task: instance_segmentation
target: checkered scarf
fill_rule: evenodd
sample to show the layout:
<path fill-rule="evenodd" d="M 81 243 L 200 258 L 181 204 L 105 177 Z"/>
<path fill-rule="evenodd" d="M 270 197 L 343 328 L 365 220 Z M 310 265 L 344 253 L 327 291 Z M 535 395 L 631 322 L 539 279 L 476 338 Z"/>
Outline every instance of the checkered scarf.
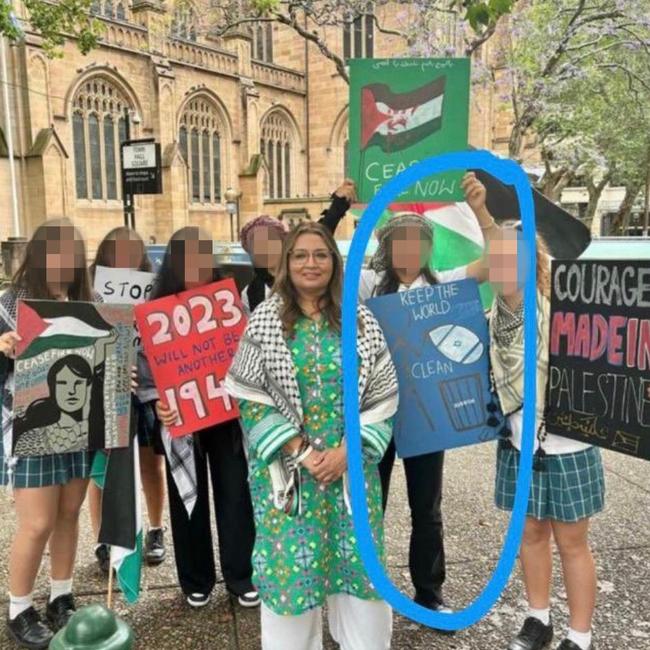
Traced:
<path fill-rule="evenodd" d="M 502 406 L 506 415 L 520 410 L 523 404 L 524 384 L 524 359 L 523 324 L 524 320 L 523 303 L 513 312 L 499 295 L 495 301 L 490 320 L 490 354 L 496 389 Z M 549 347 L 550 304 L 547 298 L 538 292 L 537 297 L 537 326 L 536 349 L 537 367 L 536 396 L 536 413 L 538 425 L 543 421 L 544 414 L 548 373 Z"/>
<path fill-rule="evenodd" d="M 260 305 L 251 317 L 227 376 L 225 384 L 227 391 L 236 398 L 245 399 L 274 407 L 304 435 L 303 420 L 303 408 L 293 359 L 285 338 L 280 315 L 281 298 L 276 294 Z M 358 383 L 361 424 L 372 424 L 380 422 L 392 416 L 397 409 L 398 391 L 396 373 L 382 332 L 375 318 L 367 308 L 359 305 L 358 318 L 357 350 L 359 359 L 359 374 Z M 293 496 L 290 485 L 282 480 L 288 475 L 281 459 L 271 463 L 270 471 L 274 484 L 274 495 L 282 502 L 291 501 Z"/>
<path fill-rule="evenodd" d="M 397 228 L 410 227 L 414 226 L 420 229 L 426 238 L 433 241 L 433 227 L 430 221 L 425 217 L 417 213 L 411 212 L 403 212 L 395 215 L 381 228 L 377 232 L 378 247 L 370 262 L 370 268 L 378 273 L 385 271 L 389 268 L 391 258 L 389 249 L 391 236 Z"/>

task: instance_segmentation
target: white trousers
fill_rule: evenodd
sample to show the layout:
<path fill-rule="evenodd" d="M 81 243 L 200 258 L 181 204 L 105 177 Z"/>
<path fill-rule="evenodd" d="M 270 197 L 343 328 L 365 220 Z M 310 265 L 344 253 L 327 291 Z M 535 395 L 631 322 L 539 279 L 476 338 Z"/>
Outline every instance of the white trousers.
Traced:
<path fill-rule="evenodd" d="M 327 598 L 328 621 L 330 634 L 343 650 L 389 650 L 391 645 L 392 627 L 392 610 L 385 601 L 369 601 L 345 594 L 335 594 Z M 283 616 L 274 613 L 262 603 L 261 608 L 261 628 L 262 650 L 322 650 L 322 608 L 315 608 L 297 616 Z"/>

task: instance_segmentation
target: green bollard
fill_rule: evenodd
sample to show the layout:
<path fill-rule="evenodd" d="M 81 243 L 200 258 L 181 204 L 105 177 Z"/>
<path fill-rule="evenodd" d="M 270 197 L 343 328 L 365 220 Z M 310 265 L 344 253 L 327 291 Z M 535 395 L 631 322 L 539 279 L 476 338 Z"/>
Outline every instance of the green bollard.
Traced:
<path fill-rule="evenodd" d="M 67 625 L 56 634 L 50 643 L 49 650 L 131 650 L 134 646 L 134 634 L 130 627 L 110 610 L 102 604 L 92 604 L 77 611 L 70 619 Z"/>

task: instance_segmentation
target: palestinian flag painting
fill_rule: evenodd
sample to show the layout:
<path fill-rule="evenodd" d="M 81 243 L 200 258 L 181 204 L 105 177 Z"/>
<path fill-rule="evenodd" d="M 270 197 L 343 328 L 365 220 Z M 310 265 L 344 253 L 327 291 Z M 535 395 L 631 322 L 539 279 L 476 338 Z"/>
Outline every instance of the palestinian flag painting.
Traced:
<path fill-rule="evenodd" d="M 419 142 L 440 129 L 442 122 L 442 110 L 446 77 L 443 76 L 412 91 L 398 94 L 392 92 L 387 84 L 372 84 L 362 89 L 362 104 L 360 149 L 364 150 L 372 146 L 378 146 L 385 152 L 399 151 Z"/>
<path fill-rule="evenodd" d="M 466 150 L 468 145 L 470 62 L 467 58 L 443 59 L 357 59 L 350 61 L 350 131 L 347 175 L 356 181 L 359 201 L 367 204 L 386 183 L 413 164 L 441 153 Z M 461 184 L 463 170 L 451 170 L 418 181 L 397 198 L 398 202 L 453 202 L 463 200 Z"/>
<path fill-rule="evenodd" d="M 129 439 L 129 421 L 131 405 L 130 376 L 133 360 L 133 307 L 128 305 L 112 305 L 63 301 L 28 300 L 17 303 L 17 331 L 21 338 L 14 367 L 14 392 L 12 438 L 13 454 L 17 456 L 39 456 L 127 446 Z"/>

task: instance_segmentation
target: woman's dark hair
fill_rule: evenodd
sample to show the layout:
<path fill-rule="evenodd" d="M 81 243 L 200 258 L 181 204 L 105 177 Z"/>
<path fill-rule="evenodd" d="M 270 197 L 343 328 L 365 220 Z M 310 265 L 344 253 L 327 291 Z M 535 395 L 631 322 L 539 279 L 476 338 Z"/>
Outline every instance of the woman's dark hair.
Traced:
<path fill-rule="evenodd" d="M 183 276 L 185 249 L 185 241 L 212 241 L 210 236 L 199 228 L 194 226 L 189 226 L 180 229 L 173 234 L 166 248 L 161 266 L 156 276 L 150 298 L 152 300 L 185 291 L 185 280 Z M 213 267 L 212 282 L 223 278 L 220 268 L 214 263 Z"/>
<path fill-rule="evenodd" d="M 12 280 L 13 287 L 25 290 L 31 299 L 54 299 L 47 286 L 46 263 L 48 248 L 53 247 L 54 242 L 60 242 L 67 239 L 74 240 L 75 271 L 73 280 L 68 289 L 68 296 L 69 300 L 92 301 L 92 295 L 87 267 L 85 243 L 81 234 L 69 219 L 65 218 L 46 221 L 37 228 L 26 247 L 23 260 Z"/>
<path fill-rule="evenodd" d="M 120 226 L 110 231 L 104 238 L 99 245 L 96 252 L 95 258 L 89 269 L 92 278 L 94 278 L 95 270 L 97 266 L 113 268 L 115 265 L 115 243 L 119 240 L 136 241 L 139 245 L 141 249 L 141 257 L 140 262 L 137 268 L 138 271 L 151 271 L 152 268 L 150 260 L 147 254 L 144 242 L 141 236 L 134 230 L 126 226 Z"/>
<path fill-rule="evenodd" d="M 392 245 L 393 239 L 400 228 L 396 228 L 394 232 L 390 235 L 385 244 L 386 248 L 386 253 L 389 263 L 377 288 L 376 295 L 380 296 L 395 293 L 398 291 L 401 282 L 393 266 L 392 257 Z M 420 271 L 420 273 L 430 285 L 437 284 L 438 282 L 435 275 L 430 268 L 427 261 Z M 433 240 L 426 236 L 426 231 L 421 231 L 428 243 L 433 247 Z"/>
<path fill-rule="evenodd" d="M 17 436 L 30 430 L 55 424 L 61 416 L 61 410 L 56 401 L 55 395 L 56 391 L 56 377 L 64 368 L 68 368 L 75 375 L 86 380 L 89 385 L 92 381 L 94 376 L 90 363 L 79 355 L 72 354 L 61 358 L 54 362 L 48 371 L 47 382 L 50 396 L 37 400 L 29 405 L 23 417 L 17 417 L 14 423 L 14 430 Z M 79 421 L 82 416 L 82 409 L 72 415 Z"/>

